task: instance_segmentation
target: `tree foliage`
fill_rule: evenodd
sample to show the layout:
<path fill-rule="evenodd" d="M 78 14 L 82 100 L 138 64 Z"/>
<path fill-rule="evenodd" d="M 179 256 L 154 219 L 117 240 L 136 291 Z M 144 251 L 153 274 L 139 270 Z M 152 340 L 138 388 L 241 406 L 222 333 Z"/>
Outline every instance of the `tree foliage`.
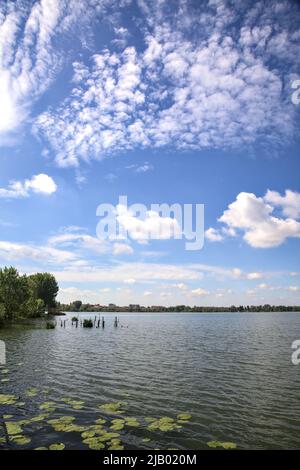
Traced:
<path fill-rule="evenodd" d="M 59 288 L 54 276 L 48 273 L 40 273 L 29 276 L 19 274 L 17 270 L 13 267 L 0 268 L 0 322 L 14 320 L 20 318 L 31 318 L 40 316 L 45 311 L 45 307 L 54 306 L 57 293 Z"/>

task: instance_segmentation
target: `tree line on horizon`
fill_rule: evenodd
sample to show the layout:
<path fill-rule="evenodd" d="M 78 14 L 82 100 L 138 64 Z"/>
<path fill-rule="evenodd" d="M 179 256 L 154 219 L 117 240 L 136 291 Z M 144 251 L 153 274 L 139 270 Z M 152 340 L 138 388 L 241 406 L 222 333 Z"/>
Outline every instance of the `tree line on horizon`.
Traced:
<path fill-rule="evenodd" d="M 300 311 L 300 306 L 270 305 L 271 304 L 257 305 L 235 306 L 233 305 L 228 307 L 220 306 L 192 306 L 182 305 L 170 306 L 168 307 L 159 305 L 146 307 L 138 304 L 131 304 L 127 306 L 118 306 L 114 304 L 104 305 L 84 303 L 80 300 L 76 300 L 67 304 L 58 303 L 58 307 L 60 311 L 71 312 L 129 312 L 201 312 L 205 313 L 220 312 L 277 312 Z"/>
<path fill-rule="evenodd" d="M 55 277 L 49 273 L 38 273 L 30 275 L 20 275 L 16 268 L 11 266 L 9 267 L 0 268 L 0 325 L 7 322 L 25 318 L 36 318 L 41 316 L 46 311 L 51 313 L 51 309 L 56 308 L 56 298 L 59 288 Z"/>

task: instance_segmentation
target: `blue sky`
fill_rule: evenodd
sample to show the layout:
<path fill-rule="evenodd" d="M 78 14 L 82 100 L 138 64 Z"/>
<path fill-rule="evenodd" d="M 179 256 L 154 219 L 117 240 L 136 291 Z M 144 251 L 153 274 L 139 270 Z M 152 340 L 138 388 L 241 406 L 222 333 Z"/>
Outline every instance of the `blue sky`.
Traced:
<path fill-rule="evenodd" d="M 186 304 L 194 305 L 271 304 L 300 304 L 300 281 L 299 258 L 300 231 L 299 142 L 300 105 L 292 97 L 297 91 L 293 85 L 299 78 L 300 8 L 296 1 L 236 1 L 233 6 L 224 1 L 199 2 L 184 0 L 170 2 L 138 0 L 108 1 L 104 0 L 68 1 L 59 0 L 27 1 L 1 1 L 0 17 L 0 265 L 15 265 L 23 274 L 44 270 L 55 273 L 60 285 L 59 300 L 67 302 L 78 299 L 94 303 L 161 305 Z M 127 195 L 129 204 L 142 203 L 149 209 L 153 203 L 205 204 L 205 242 L 202 250 L 192 251 L 185 250 L 185 240 L 162 237 L 156 241 L 133 237 L 132 214 L 127 211 L 121 220 L 130 235 L 127 240 L 102 240 L 97 237 L 97 206 L 102 203 L 118 204 L 119 195 Z M 159 215 L 154 221 L 161 228 L 168 221 Z"/>

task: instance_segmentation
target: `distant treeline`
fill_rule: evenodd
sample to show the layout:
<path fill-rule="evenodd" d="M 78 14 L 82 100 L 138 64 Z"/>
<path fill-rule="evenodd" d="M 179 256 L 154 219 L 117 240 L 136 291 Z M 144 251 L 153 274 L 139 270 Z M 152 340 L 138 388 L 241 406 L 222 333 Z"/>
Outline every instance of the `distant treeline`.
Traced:
<path fill-rule="evenodd" d="M 56 298 L 59 288 L 54 276 L 49 273 L 39 273 L 31 275 L 20 275 L 16 269 L 12 267 L 0 268 L 0 324 L 25 318 L 35 318 L 44 314 L 46 310 L 49 311 L 56 308 Z"/>
<path fill-rule="evenodd" d="M 131 304 L 127 306 L 118 306 L 114 304 L 104 305 L 84 303 L 78 300 L 68 304 L 62 304 L 58 303 L 58 307 L 60 311 L 92 312 L 275 312 L 300 311 L 300 306 L 286 306 L 282 305 L 276 306 L 267 304 L 263 305 L 232 306 L 228 307 L 204 306 L 195 306 L 191 307 L 186 305 L 180 305 L 168 307 L 164 306 L 155 306 L 147 307 L 136 304 Z"/>

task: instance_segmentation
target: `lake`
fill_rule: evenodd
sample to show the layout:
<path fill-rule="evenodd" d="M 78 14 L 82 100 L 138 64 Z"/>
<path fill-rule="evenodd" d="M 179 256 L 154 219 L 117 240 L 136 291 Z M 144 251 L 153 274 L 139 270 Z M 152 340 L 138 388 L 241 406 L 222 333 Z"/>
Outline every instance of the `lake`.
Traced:
<path fill-rule="evenodd" d="M 300 365 L 296 366 L 291 363 L 291 343 L 300 337 L 300 313 L 162 313 L 121 313 L 118 329 L 113 324 L 115 313 L 100 313 L 106 318 L 105 328 L 76 328 L 68 321 L 65 329 L 60 327 L 60 318 L 69 320 L 73 314 L 57 318 L 58 325 L 55 330 L 22 327 L 0 330 L 0 339 L 6 341 L 7 363 L 0 372 L 0 395 L 14 395 L 9 399 L 2 399 L 1 414 L 8 426 L 0 423 L 0 447 L 14 449 L 45 447 L 63 443 L 66 449 L 110 448 L 141 449 L 209 449 L 208 443 L 213 441 L 234 443 L 239 449 L 285 449 L 300 448 Z M 81 314 L 80 318 L 94 318 L 95 314 Z M 11 437 L 8 442 L 7 429 Z"/>

